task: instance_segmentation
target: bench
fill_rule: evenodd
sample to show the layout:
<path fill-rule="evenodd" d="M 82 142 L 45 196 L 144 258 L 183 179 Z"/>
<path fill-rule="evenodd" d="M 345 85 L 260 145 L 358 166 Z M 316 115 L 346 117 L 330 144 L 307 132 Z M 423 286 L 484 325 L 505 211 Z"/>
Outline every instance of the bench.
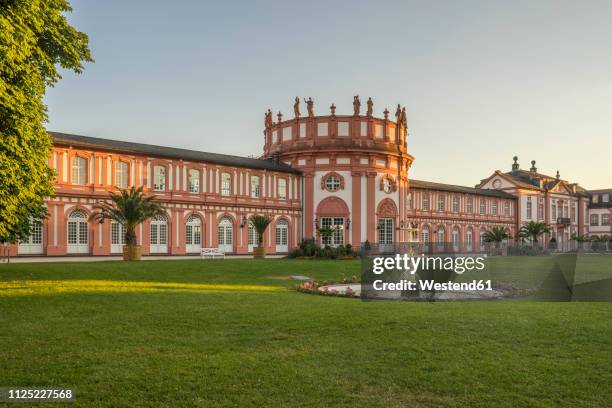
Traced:
<path fill-rule="evenodd" d="M 201 258 L 212 257 L 210 258 L 215 259 L 215 257 L 223 257 L 225 260 L 225 253 L 219 250 L 219 248 L 202 248 L 201 251 L 201 255 L 200 253 Z"/>

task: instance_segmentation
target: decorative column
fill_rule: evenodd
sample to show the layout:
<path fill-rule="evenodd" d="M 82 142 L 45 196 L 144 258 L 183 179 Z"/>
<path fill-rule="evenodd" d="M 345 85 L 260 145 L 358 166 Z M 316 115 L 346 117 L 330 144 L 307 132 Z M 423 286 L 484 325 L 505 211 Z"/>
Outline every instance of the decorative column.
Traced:
<path fill-rule="evenodd" d="M 351 223 L 350 227 L 352 231 L 352 245 L 355 247 L 360 246 L 361 240 L 361 229 L 363 228 L 361 224 L 361 214 L 362 210 L 361 205 L 361 178 L 363 173 L 358 171 L 351 172 L 352 180 L 352 198 L 351 219 Z"/>

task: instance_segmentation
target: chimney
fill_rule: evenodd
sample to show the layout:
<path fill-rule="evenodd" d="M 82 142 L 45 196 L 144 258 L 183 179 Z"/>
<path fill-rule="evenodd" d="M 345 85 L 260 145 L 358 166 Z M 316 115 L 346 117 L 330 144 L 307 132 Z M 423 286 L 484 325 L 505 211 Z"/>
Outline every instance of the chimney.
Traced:
<path fill-rule="evenodd" d="M 512 165 L 512 171 L 513 173 L 519 170 L 518 157 L 519 156 L 514 156 L 513 159 L 514 163 Z"/>
<path fill-rule="evenodd" d="M 537 172 L 537 168 L 535 166 L 536 162 L 537 161 L 533 160 L 531 162 L 532 168 L 531 166 L 530 170 L 532 173 L 536 173 Z"/>

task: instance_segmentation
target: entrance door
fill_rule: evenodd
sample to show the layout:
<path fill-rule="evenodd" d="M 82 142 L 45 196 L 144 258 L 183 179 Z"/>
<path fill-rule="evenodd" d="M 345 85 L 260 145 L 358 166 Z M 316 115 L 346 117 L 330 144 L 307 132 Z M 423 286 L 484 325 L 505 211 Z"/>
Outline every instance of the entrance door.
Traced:
<path fill-rule="evenodd" d="M 67 252 L 70 254 L 86 254 L 89 252 L 87 215 L 81 210 L 75 210 L 70 215 L 68 219 L 68 239 Z"/>
<path fill-rule="evenodd" d="M 276 226 L 276 253 L 284 253 L 288 252 L 288 224 L 286 220 L 279 220 Z"/>
<path fill-rule="evenodd" d="M 111 221 L 111 253 L 122 253 L 125 242 L 125 229 L 123 225 L 115 221 Z"/>
<path fill-rule="evenodd" d="M 19 242 L 18 251 L 19 255 L 38 254 L 43 254 L 42 229 L 42 225 L 40 221 L 35 221 L 31 223 L 31 233 L 27 240 Z"/>
<path fill-rule="evenodd" d="M 218 228 L 218 246 L 219 250 L 225 253 L 233 253 L 233 226 L 231 221 L 227 218 L 223 218 L 220 222 Z"/>
<path fill-rule="evenodd" d="M 202 246 L 202 234 L 201 219 L 195 215 L 191 215 L 188 219 L 186 225 L 186 253 L 200 253 Z"/>
<path fill-rule="evenodd" d="M 150 253 L 159 254 L 163 254 L 168 252 L 167 243 L 167 221 L 165 217 L 157 215 L 153 220 L 150 227 Z"/>

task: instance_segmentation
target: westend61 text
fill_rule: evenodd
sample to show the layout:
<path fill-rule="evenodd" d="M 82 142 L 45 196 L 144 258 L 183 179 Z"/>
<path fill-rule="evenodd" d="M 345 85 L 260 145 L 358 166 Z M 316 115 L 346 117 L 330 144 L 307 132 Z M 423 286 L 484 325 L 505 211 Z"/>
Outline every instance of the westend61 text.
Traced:
<path fill-rule="evenodd" d="M 437 282 L 433 280 L 420 280 L 417 282 L 406 280 L 401 280 L 397 282 L 384 282 L 381 280 L 375 280 L 373 283 L 374 290 L 381 291 L 413 291 L 417 290 L 428 291 L 475 291 L 492 290 L 491 280 L 474 280 L 470 282 L 454 282 L 450 281 L 446 282 Z"/>
<path fill-rule="evenodd" d="M 393 257 L 373 257 L 373 274 L 381 274 L 386 271 L 395 270 L 403 270 L 408 271 L 413 275 L 419 270 L 452 270 L 458 274 L 474 270 L 481 271 L 485 268 L 484 261 L 485 257 L 427 257 L 423 254 L 417 257 L 410 256 L 406 254 L 397 254 Z"/>

